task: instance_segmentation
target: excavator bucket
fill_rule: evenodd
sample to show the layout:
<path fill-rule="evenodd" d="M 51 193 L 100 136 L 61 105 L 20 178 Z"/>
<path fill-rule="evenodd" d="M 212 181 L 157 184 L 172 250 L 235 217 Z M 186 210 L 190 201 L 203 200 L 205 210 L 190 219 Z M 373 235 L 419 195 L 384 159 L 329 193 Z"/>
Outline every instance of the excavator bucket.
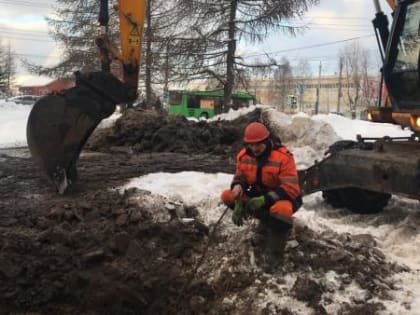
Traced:
<path fill-rule="evenodd" d="M 32 157 L 42 170 L 54 184 L 60 194 L 64 193 L 68 187 L 75 183 L 77 179 L 77 163 L 81 150 L 89 137 L 101 120 L 111 115 L 114 111 L 116 105 L 132 101 L 127 86 L 111 74 L 104 72 L 93 72 L 85 74 L 76 73 L 76 86 L 59 94 L 45 96 L 36 102 L 32 109 L 27 122 L 27 141 Z"/>

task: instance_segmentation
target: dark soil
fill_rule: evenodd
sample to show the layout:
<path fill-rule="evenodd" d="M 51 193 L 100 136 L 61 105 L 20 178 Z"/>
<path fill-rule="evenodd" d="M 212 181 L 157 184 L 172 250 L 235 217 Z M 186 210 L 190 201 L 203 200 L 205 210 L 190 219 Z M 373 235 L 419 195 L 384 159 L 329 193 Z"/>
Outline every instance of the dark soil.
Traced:
<path fill-rule="evenodd" d="M 239 151 L 243 144 L 242 141 L 243 131 L 248 123 L 259 120 L 261 114 L 259 108 L 248 115 L 236 119 L 234 123 L 228 123 L 225 121 L 216 121 L 208 123 L 204 121 L 196 122 L 188 120 L 181 116 L 166 116 L 153 111 L 147 111 L 131 109 L 125 112 L 122 117 L 118 119 L 113 128 L 102 130 L 98 130 L 92 135 L 86 148 L 93 150 L 104 152 L 123 150 L 130 150 L 130 152 L 172 152 L 196 154 L 210 153 L 214 155 L 228 155 L 232 156 Z"/>
<path fill-rule="evenodd" d="M 197 209 L 190 209 L 144 191 L 133 189 L 121 193 L 113 189 L 123 184 L 130 178 L 153 172 L 176 172 L 190 170 L 233 173 L 234 167 L 234 154 L 231 145 L 239 145 L 237 138 L 245 121 L 256 117 L 250 116 L 239 122 L 194 123 L 183 120 L 158 117 L 148 122 L 135 112 L 132 117 L 117 123 L 114 135 L 104 130 L 91 142 L 90 151 L 82 154 L 79 163 L 80 184 L 66 196 L 58 196 L 27 155 L 26 149 L 0 151 L 0 314 L 23 314 L 29 312 L 37 314 L 303 314 L 281 303 L 280 298 L 287 296 L 302 302 L 316 314 L 327 314 L 327 306 L 335 301 L 331 298 L 333 293 L 342 290 L 354 280 L 366 293 L 364 297 L 357 297 L 341 305 L 338 314 L 374 314 L 383 308 L 382 304 L 371 299 L 389 299 L 393 285 L 388 276 L 406 269 L 387 262 L 370 236 L 339 235 L 331 232 L 317 233 L 305 227 L 296 226 L 290 235 L 281 264 L 267 273 L 253 262 L 253 221 L 242 228 L 233 227 L 228 214 L 223 220 L 209 242 L 212 227 L 204 224 Z M 325 282 L 325 273 L 335 271 L 339 288 Z M 210 134 L 206 139 L 198 140 L 193 135 L 201 132 Z M 185 223 L 179 219 L 179 215 L 196 219 L 191 223 Z M 204 253 L 206 256 L 197 270 L 197 265 Z M 291 276 L 295 278 L 290 285 L 285 279 Z M 270 300 L 268 291 L 278 297 Z"/>

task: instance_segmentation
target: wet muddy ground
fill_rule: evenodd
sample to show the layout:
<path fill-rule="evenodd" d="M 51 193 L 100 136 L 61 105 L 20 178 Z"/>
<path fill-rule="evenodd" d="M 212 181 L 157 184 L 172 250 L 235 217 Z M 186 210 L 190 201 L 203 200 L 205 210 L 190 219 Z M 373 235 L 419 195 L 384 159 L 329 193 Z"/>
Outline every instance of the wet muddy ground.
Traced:
<path fill-rule="evenodd" d="M 208 144 L 208 151 L 182 152 L 186 148 L 197 147 L 184 145 L 172 150 L 144 149 L 145 153 L 135 148 L 136 143 L 145 143 L 150 139 L 124 140 L 104 131 L 81 157 L 79 163 L 80 184 L 66 196 L 59 196 L 42 176 L 24 149 L 0 151 L 0 314 L 23 314 L 28 312 L 41 314 L 375 314 L 385 307 L 379 302 L 374 301 L 392 299 L 392 290 L 397 289 L 389 277 L 408 268 L 388 263 L 371 236 L 313 232 L 304 226 L 295 226 L 288 237 L 282 262 L 268 272 L 259 263 L 259 254 L 254 241 L 256 221 L 241 228 L 233 227 L 228 212 L 213 234 L 213 226 L 205 224 L 198 211 L 144 191 L 133 189 L 123 192 L 113 189 L 125 183 L 128 179 L 152 172 L 176 172 L 189 170 L 232 173 L 234 169 L 234 156 L 226 143 L 219 141 L 219 150 Z M 364 292 L 337 305 L 335 294 L 343 294 L 347 287 L 356 283 Z M 165 130 L 184 130 L 184 123 L 174 126 L 168 121 Z M 240 129 L 239 124 L 229 122 L 230 127 Z M 334 275 L 335 281 L 328 280 L 327 273 Z M 181 221 L 180 217 L 193 219 Z"/>

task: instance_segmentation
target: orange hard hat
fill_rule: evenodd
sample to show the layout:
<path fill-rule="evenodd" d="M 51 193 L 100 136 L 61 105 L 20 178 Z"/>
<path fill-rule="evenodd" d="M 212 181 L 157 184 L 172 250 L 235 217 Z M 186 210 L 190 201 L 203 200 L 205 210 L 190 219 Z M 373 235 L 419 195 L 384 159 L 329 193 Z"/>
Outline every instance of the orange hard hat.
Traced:
<path fill-rule="evenodd" d="M 269 130 L 261 123 L 257 122 L 251 122 L 246 128 L 244 133 L 244 137 L 243 139 L 245 143 L 255 143 L 260 142 L 268 138 L 270 134 Z"/>

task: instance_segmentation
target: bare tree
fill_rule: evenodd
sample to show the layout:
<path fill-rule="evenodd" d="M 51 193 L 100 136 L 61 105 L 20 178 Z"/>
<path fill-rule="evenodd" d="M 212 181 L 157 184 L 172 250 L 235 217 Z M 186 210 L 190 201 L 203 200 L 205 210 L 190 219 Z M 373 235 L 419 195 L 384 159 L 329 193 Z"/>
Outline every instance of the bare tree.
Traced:
<path fill-rule="evenodd" d="M 286 111 L 286 105 L 288 102 L 288 95 L 291 94 L 294 88 L 294 83 L 293 79 L 292 70 L 290 63 L 285 57 L 283 57 L 280 64 L 277 68 L 274 73 L 272 98 L 278 101 L 281 111 Z"/>
<path fill-rule="evenodd" d="M 12 94 L 11 93 L 11 87 L 13 83 L 16 70 L 16 61 L 15 54 L 12 50 L 10 44 L 5 47 L 0 44 L 0 90 L 8 95 Z"/>
<path fill-rule="evenodd" d="M 312 71 L 311 66 L 307 58 L 301 58 L 295 67 L 293 67 L 293 73 L 295 78 L 296 88 L 299 94 L 299 100 L 298 98 L 299 106 L 299 110 L 302 111 L 304 110 L 305 96 L 306 83 L 305 81 L 312 76 Z"/>
<path fill-rule="evenodd" d="M 204 48 L 196 44 L 197 38 L 185 36 L 186 31 L 191 29 L 192 25 L 197 24 L 196 19 L 191 11 L 184 11 L 179 4 L 185 0 L 174 0 L 170 1 L 158 0 L 148 0 L 145 21 L 145 28 L 141 61 L 139 86 L 144 88 L 146 92 L 146 100 L 149 105 L 156 100 L 156 94 L 152 86 L 163 84 L 167 86 L 170 81 L 182 81 L 190 71 L 187 70 L 196 68 L 186 56 L 199 53 L 195 47 L 199 47 L 201 53 Z M 51 29 L 51 35 L 62 45 L 64 53 L 60 62 L 52 67 L 46 67 L 25 62 L 26 67 L 33 73 L 62 77 L 72 76 L 74 71 L 79 70 L 91 71 L 95 69 L 100 69 L 100 60 L 98 56 L 98 49 L 95 44 L 95 39 L 100 32 L 97 21 L 99 8 L 98 1 L 94 0 L 57 0 L 55 16 L 47 19 Z M 115 11 L 111 10 L 108 29 L 108 34 L 111 40 L 115 45 L 119 46 L 119 30 L 117 17 Z M 113 61 L 117 66 L 119 62 Z"/>
<path fill-rule="evenodd" d="M 261 63 L 247 61 L 242 57 L 237 55 L 237 42 L 243 40 L 253 43 L 263 41 L 271 31 L 281 31 L 294 34 L 300 30 L 291 26 L 286 20 L 303 15 L 307 10 L 309 5 L 316 4 L 320 0 L 282 0 L 280 6 L 278 0 L 174 0 L 170 1 L 158 0 L 149 0 L 144 38 L 143 63 L 140 78 L 144 78 L 147 97 L 151 98 L 153 84 L 162 84 L 167 87 L 169 82 L 180 82 L 198 79 L 215 79 L 225 92 L 225 104 L 229 104 L 233 88 L 239 85 L 246 86 L 250 68 L 268 67 L 276 64 L 274 60 L 268 58 Z M 96 48 L 93 39 L 98 32 L 96 23 L 98 8 L 97 0 L 57 0 L 55 18 L 49 18 L 49 24 L 53 29 L 52 36 L 64 46 L 63 60 L 57 65 L 49 68 L 26 64 L 35 73 L 61 76 L 71 74 L 76 70 L 87 68 L 100 68 Z M 118 29 L 115 14 L 111 14 L 109 29 L 114 43 L 118 42 Z"/>
<path fill-rule="evenodd" d="M 361 96 L 361 104 L 366 107 L 375 105 L 377 101 L 378 94 L 379 82 L 373 78 L 370 72 L 370 69 L 372 65 L 371 58 L 369 51 L 363 49 L 362 53 L 360 62 L 361 62 L 362 79 Z"/>
<path fill-rule="evenodd" d="M 98 48 L 96 47 L 94 39 L 99 33 L 98 21 L 99 6 L 97 1 L 91 0 L 82 1 L 80 0 L 56 0 L 55 13 L 52 17 L 47 17 L 46 19 L 50 27 L 50 35 L 61 45 L 63 52 L 62 57 L 59 63 L 50 67 L 45 67 L 36 64 L 32 64 L 27 61 L 23 61 L 24 65 L 32 72 L 41 75 L 45 75 L 61 77 L 67 77 L 72 76 L 75 71 L 82 70 L 87 70 L 100 69 L 100 61 L 98 57 Z M 110 21 L 110 31 L 112 40 L 117 39 L 117 34 L 112 31 L 116 26 L 115 14 L 112 14 Z"/>
<path fill-rule="evenodd" d="M 362 96 L 363 82 L 364 76 L 367 72 L 368 58 L 368 52 L 361 47 L 359 43 L 356 41 L 349 44 L 345 45 L 343 49 L 339 53 L 343 61 L 343 73 L 345 85 L 344 89 L 345 89 L 347 103 L 350 111 L 354 118 L 357 110 L 360 105 L 360 101 Z"/>

